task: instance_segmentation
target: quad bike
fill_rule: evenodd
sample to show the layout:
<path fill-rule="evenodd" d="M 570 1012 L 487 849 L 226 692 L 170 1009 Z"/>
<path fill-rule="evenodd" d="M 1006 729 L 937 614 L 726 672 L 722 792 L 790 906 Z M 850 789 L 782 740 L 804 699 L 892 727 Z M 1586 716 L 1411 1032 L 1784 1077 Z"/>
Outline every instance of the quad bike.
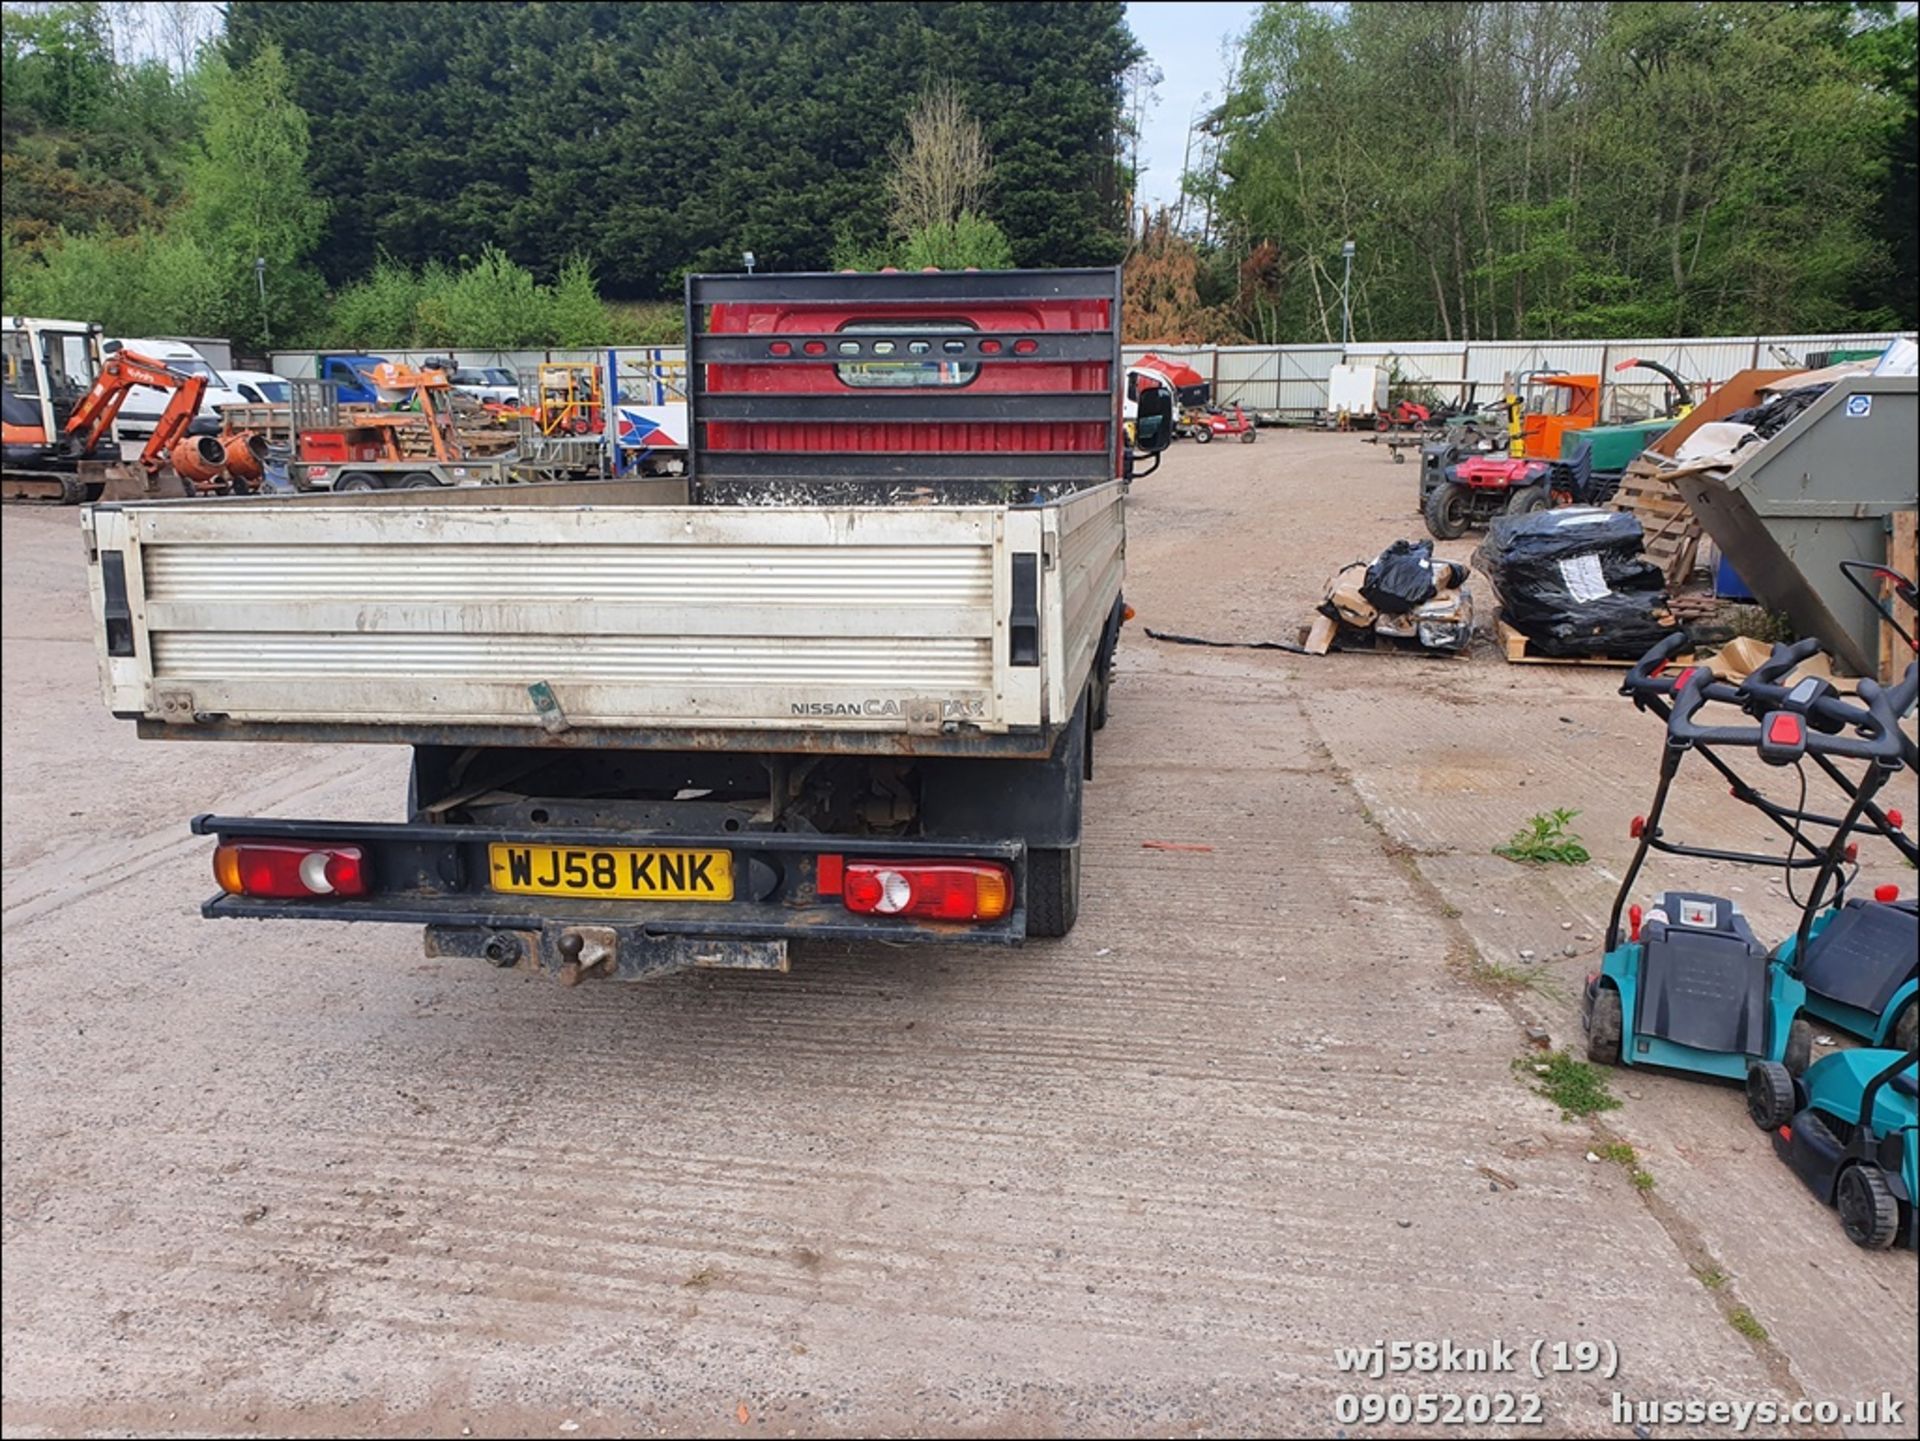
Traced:
<path fill-rule="evenodd" d="M 1498 516 L 1531 514 L 1559 505 L 1600 503 L 1609 497 L 1613 487 L 1597 480 L 1591 467 L 1591 444 L 1582 440 L 1560 459 L 1544 460 L 1485 455 L 1469 457 L 1445 468 L 1441 481 L 1426 494 L 1422 509 L 1427 528 L 1436 539 L 1455 540 L 1472 528 L 1485 526 Z"/>

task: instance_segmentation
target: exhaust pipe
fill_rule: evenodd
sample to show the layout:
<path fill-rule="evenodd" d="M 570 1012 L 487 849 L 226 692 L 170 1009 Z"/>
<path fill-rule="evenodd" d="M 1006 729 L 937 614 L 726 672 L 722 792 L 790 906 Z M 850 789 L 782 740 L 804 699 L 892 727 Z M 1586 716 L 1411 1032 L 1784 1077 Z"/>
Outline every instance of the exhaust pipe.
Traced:
<path fill-rule="evenodd" d="M 224 443 L 223 452 L 226 469 L 235 480 L 254 483 L 262 478 L 268 453 L 268 444 L 258 433 L 244 432 L 229 436 Z"/>
<path fill-rule="evenodd" d="M 212 436 L 200 436 L 187 438 L 175 446 L 168 457 L 172 466 L 181 477 L 196 486 L 210 486 L 219 480 L 228 465 L 228 453 L 217 438 Z"/>

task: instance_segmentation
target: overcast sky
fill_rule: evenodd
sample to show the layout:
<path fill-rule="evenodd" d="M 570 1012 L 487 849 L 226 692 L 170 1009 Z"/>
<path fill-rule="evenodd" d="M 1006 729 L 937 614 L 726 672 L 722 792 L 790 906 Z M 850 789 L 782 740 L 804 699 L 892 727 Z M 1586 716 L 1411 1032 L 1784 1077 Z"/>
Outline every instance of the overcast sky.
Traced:
<path fill-rule="evenodd" d="M 1142 180 L 1136 204 L 1170 204 L 1177 198 L 1181 164 L 1190 120 L 1203 109 L 1202 96 L 1212 105 L 1220 101 L 1224 75 L 1222 40 L 1244 30 L 1259 7 L 1257 3 L 1207 3 L 1203 0 L 1130 0 L 1126 7 L 1130 28 L 1150 57 L 1163 71 L 1158 104 L 1149 109 L 1143 129 Z"/>

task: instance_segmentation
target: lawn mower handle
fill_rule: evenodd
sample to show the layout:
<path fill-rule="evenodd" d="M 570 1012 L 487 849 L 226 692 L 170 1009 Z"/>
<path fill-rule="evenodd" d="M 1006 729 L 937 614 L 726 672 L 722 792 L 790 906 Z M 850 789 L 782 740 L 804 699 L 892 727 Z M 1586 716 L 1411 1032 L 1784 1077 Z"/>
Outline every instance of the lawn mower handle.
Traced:
<path fill-rule="evenodd" d="M 1709 699 L 1746 708 L 1746 697 L 1740 689 L 1715 681 L 1707 670 L 1695 668 L 1674 695 L 1673 708 L 1668 721 L 1669 743 L 1687 747 L 1703 744 L 1758 748 L 1762 747 L 1764 727 L 1698 726 L 1692 718 Z M 1805 733 L 1805 749 L 1809 754 L 1838 756 L 1880 762 L 1899 762 L 1902 756 L 1902 737 L 1887 695 L 1873 680 L 1862 679 L 1857 692 L 1867 711 L 1857 721 L 1850 717 L 1856 708 L 1849 706 L 1837 714 L 1849 716 L 1847 724 L 1875 732 L 1870 738 L 1830 735 L 1809 729 Z M 1910 689 L 1903 681 L 1900 692 Z"/>
<path fill-rule="evenodd" d="M 1620 686 L 1621 693 L 1632 697 L 1639 706 L 1647 697 L 1670 695 L 1674 689 L 1674 679 L 1663 675 L 1668 661 L 1687 644 L 1689 638 L 1684 631 L 1677 631 L 1660 640 L 1634 664 Z"/>
<path fill-rule="evenodd" d="M 1753 699 L 1746 709 L 1757 717 L 1773 709 L 1786 708 L 1792 687 L 1778 683 L 1805 659 L 1821 650 L 1818 638 L 1806 638 L 1792 645 L 1776 644 L 1770 657 L 1739 683 L 1739 689 Z M 1830 694 L 1815 701 L 1808 714 L 1825 729 L 1837 724 L 1857 726 L 1875 723 L 1869 710 Z M 1886 693 L 1887 704 L 1896 718 L 1904 717 L 1920 697 L 1920 670 L 1911 662 L 1901 680 Z"/>
<path fill-rule="evenodd" d="M 1774 643 L 1767 659 L 1754 669 L 1746 679 L 1748 683 L 1776 684 L 1802 662 L 1821 651 L 1818 637 L 1807 637 L 1792 643 Z"/>

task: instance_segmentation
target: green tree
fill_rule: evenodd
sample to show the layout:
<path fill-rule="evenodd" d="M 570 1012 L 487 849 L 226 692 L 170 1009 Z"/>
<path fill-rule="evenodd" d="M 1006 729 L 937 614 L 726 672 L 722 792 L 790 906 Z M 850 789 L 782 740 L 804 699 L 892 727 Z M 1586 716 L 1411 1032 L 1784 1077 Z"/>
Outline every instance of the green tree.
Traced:
<path fill-rule="evenodd" d="M 1886 7 L 1745 3 L 1456 0 L 1341 8 L 1268 3 L 1250 26 L 1216 125 L 1222 144 L 1218 198 L 1233 253 L 1261 257 L 1258 293 L 1243 291 L 1239 306 L 1247 330 L 1281 339 L 1333 339 L 1339 332 L 1342 242 L 1356 242 L 1352 307 L 1359 336 L 1473 339 L 1649 333 L 1732 333 L 1884 324 L 1897 310 L 1873 303 L 1913 269 L 1892 244 L 1907 235 L 1886 218 L 1889 160 L 1912 135 L 1911 109 L 1903 104 L 1899 25 Z M 1380 96 L 1393 96 L 1394 126 L 1380 126 Z"/>
<path fill-rule="evenodd" d="M 1122 74 L 1136 55 L 1120 3 L 763 4 L 523 5 L 484 1 L 375 7 L 234 0 L 228 34 L 235 61 L 278 43 L 311 119 L 313 191 L 330 203 L 323 257 L 335 283 L 368 273 L 382 251 L 416 267 L 433 258 L 463 266 L 495 244 L 550 284 L 570 256 L 586 255 L 610 295 L 673 297 L 686 271 L 737 267 L 747 249 L 768 269 L 821 269 L 841 238 L 871 246 L 887 234 L 886 155 L 922 85 L 943 76 L 984 124 L 998 167 L 989 209 L 1022 264 L 1085 264 L 1119 257 L 1124 225 L 1114 160 Z"/>
<path fill-rule="evenodd" d="M 901 253 L 904 268 L 919 269 L 929 267 L 944 269 L 1006 269 L 1014 266 L 1013 250 L 1008 238 L 993 220 L 964 210 L 953 220 L 926 225 L 907 238 Z"/>
<path fill-rule="evenodd" d="M 87 3 L 61 3 L 33 8 L 7 6 L 0 14 L 0 77 L 8 119 L 24 114 L 46 128 L 79 130 L 101 119 L 114 91 L 114 70 L 103 6 Z"/>
<path fill-rule="evenodd" d="M 552 344 L 572 348 L 606 344 L 615 337 L 613 320 L 599 294 L 592 262 L 584 256 L 574 256 L 564 264 L 552 292 L 549 314 Z"/>
<path fill-rule="evenodd" d="M 291 98 L 289 74 L 278 48 L 267 44 L 236 70 L 217 55 L 208 58 L 200 78 L 206 99 L 202 134 L 187 166 L 187 199 L 178 223 L 205 251 L 225 293 L 224 332 L 247 343 L 263 344 L 276 324 L 282 338 L 307 319 L 318 297 L 317 278 L 304 263 L 322 234 L 327 206 L 312 195 L 306 169 L 310 145 L 308 120 Z M 259 300 L 262 278 L 267 299 Z"/>
<path fill-rule="evenodd" d="M 321 337 L 323 344 L 345 348 L 404 348 L 413 345 L 423 287 L 413 270 L 383 254 L 365 279 L 340 288 L 327 309 L 327 322 Z"/>

